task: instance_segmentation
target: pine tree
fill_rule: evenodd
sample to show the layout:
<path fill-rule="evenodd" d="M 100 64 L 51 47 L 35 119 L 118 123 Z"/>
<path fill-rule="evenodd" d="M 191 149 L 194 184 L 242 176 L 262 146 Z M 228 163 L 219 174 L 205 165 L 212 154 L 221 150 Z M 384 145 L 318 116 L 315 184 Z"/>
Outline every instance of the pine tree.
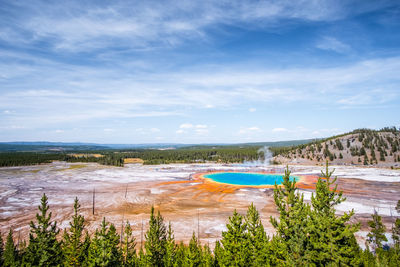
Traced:
<path fill-rule="evenodd" d="M 10 229 L 6 242 L 3 257 L 4 261 L 2 266 L 1 264 L 0 266 L 15 267 L 20 266 L 19 257 L 17 249 L 14 243 L 13 237 L 13 233 L 12 229 Z"/>
<path fill-rule="evenodd" d="M 202 253 L 202 262 L 201 266 L 210 267 L 214 266 L 214 258 L 211 250 L 207 243 L 203 248 Z"/>
<path fill-rule="evenodd" d="M 400 253 L 400 218 L 396 218 L 395 223 L 392 228 L 392 238 L 394 242 L 395 248 L 399 250 Z M 400 213 L 400 199 L 397 203 L 396 207 L 395 207 L 397 212 Z"/>
<path fill-rule="evenodd" d="M 117 266 L 121 265 L 121 254 L 118 248 L 120 236 L 116 232 L 115 226 L 109 223 L 103 218 L 100 230 L 97 228 L 89 248 L 88 266 Z"/>
<path fill-rule="evenodd" d="M 392 229 L 392 238 L 394 242 L 395 247 L 396 249 L 400 249 L 400 219 L 398 218 L 396 218 L 395 222 Z"/>
<path fill-rule="evenodd" d="M 185 262 L 184 266 L 194 266 L 192 267 L 200 266 L 202 262 L 202 258 L 201 251 L 202 253 L 201 247 L 198 242 L 195 232 L 193 232 L 191 240 L 190 240 L 188 248 L 186 249 Z"/>
<path fill-rule="evenodd" d="M 371 229 L 371 230 L 367 235 L 367 242 L 372 246 L 375 251 L 380 248 L 382 248 L 382 242 L 386 242 L 387 240 L 386 236 L 385 235 L 386 228 L 383 224 L 382 221 L 382 217 L 378 214 L 376 210 L 375 209 L 374 214 L 370 215 L 372 216 L 372 220 L 367 222 L 369 223 L 368 224 Z"/>
<path fill-rule="evenodd" d="M 171 223 L 169 223 L 168 228 L 167 236 L 166 249 L 166 253 L 164 259 L 164 265 L 167 267 L 174 266 L 174 262 L 176 261 L 176 245 L 174 237 L 174 234 L 171 225 Z"/>
<path fill-rule="evenodd" d="M 321 176 L 318 180 L 316 186 L 316 192 L 312 194 L 311 201 L 313 209 L 310 214 L 310 222 L 307 226 L 309 239 L 307 257 L 310 263 L 320 266 L 335 265 L 358 265 L 357 258 L 359 250 L 354 234 L 359 228 L 359 224 L 349 224 L 350 219 L 354 214 L 353 210 L 341 216 L 336 216 L 335 206 L 346 200 L 342 195 L 342 192 L 338 192 L 336 182 L 338 178 L 331 179 L 334 170 L 329 172 L 328 162 L 326 162 L 326 170 L 321 172 Z"/>
<path fill-rule="evenodd" d="M 149 223 L 149 228 L 145 235 L 146 241 L 145 245 L 146 251 L 146 255 L 148 259 L 148 264 L 155 266 L 163 266 L 164 257 L 166 253 L 166 248 L 167 238 L 166 227 L 164 223 L 164 220 L 159 211 L 156 217 L 154 214 L 154 208 L 152 205 L 150 218 Z"/>
<path fill-rule="evenodd" d="M 252 203 L 249 207 L 245 219 L 247 226 L 248 235 L 249 241 L 249 247 L 251 260 L 250 261 L 252 266 L 258 266 L 265 265 L 268 261 L 268 238 L 266 234 L 263 226 L 258 212 L 256 208 Z"/>
<path fill-rule="evenodd" d="M 124 230 L 121 247 L 122 249 L 122 259 L 123 257 L 122 264 L 124 266 L 136 266 L 137 262 L 137 256 L 135 246 L 136 248 L 136 241 L 132 233 L 132 229 L 128 221 L 127 220 Z"/>
<path fill-rule="evenodd" d="M 178 266 L 176 267 L 184 266 L 186 257 L 187 250 L 185 245 L 184 245 L 182 241 L 176 247 L 175 260 L 174 258 L 173 266 Z"/>
<path fill-rule="evenodd" d="M 214 251 L 214 266 L 223 266 L 224 249 L 223 248 L 221 245 L 220 241 L 217 240 L 215 244 Z"/>
<path fill-rule="evenodd" d="M 72 217 L 70 224 L 70 230 L 65 230 L 63 238 L 63 242 L 64 266 L 81 266 L 87 256 L 85 255 L 83 238 L 84 222 L 84 217 L 79 214 L 80 209 L 80 205 L 78 200 L 79 199 L 75 198 L 74 205 L 74 213 Z"/>
<path fill-rule="evenodd" d="M 3 260 L 4 246 L 2 235 L 0 230 L 0 266 L 4 265 L 3 264 Z"/>
<path fill-rule="evenodd" d="M 274 195 L 274 199 L 279 215 L 279 221 L 272 217 L 270 219 L 271 223 L 276 230 L 277 234 L 274 241 L 282 243 L 274 246 L 280 247 L 280 253 L 276 256 L 284 256 L 285 264 L 294 265 L 305 265 L 305 256 L 307 245 L 307 233 L 306 231 L 309 218 L 310 209 L 309 205 L 304 203 L 303 196 L 297 192 L 296 181 L 290 177 L 290 171 L 287 166 L 281 187 L 275 184 Z M 284 248 L 283 250 L 285 254 L 282 253 L 282 245 Z"/>
<path fill-rule="evenodd" d="M 250 262 L 250 253 L 248 248 L 249 246 L 249 238 L 247 232 L 247 224 L 243 220 L 243 216 L 241 215 L 235 210 L 232 217 L 229 217 L 229 223 L 225 226 L 227 226 L 228 231 L 222 233 L 222 238 L 221 242 L 223 246 L 224 250 L 221 264 L 228 266 L 249 266 Z"/>
<path fill-rule="evenodd" d="M 60 244 L 56 238 L 59 232 L 56 222 L 51 222 L 52 212 L 47 213 L 49 209 L 47 195 L 46 197 L 45 193 L 41 199 L 41 204 L 38 208 L 40 212 L 36 214 L 37 225 L 32 220 L 30 224 L 29 245 L 28 246 L 23 260 L 25 265 L 42 266 L 56 266 L 62 263 L 62 256 Z"/>

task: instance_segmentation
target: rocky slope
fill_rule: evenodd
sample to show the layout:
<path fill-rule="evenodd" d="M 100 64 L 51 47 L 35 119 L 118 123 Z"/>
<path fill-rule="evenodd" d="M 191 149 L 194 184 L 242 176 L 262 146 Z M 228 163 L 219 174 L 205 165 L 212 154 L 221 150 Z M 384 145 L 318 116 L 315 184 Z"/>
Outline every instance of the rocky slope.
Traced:
<path fill-rule="evenodd" d="M 397 168 L 400 168 L 400 131 L 394 128 L 385 128 L 379 131 L 366 129 L 359 129 L 352 132 L 318 141 L 308 144 L 280 150 L 275 152 L 274 162 L 277 163 L 291 164 L 295 163 L 304 164 L 323 164 L 327 159 L 330 163 L 338 165 L 360 165 Z"/>

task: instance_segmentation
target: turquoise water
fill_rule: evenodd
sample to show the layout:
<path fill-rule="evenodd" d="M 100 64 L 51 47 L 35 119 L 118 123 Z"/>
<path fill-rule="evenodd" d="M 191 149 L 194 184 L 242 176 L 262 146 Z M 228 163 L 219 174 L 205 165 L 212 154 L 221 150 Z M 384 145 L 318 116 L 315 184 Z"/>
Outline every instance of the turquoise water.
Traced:
<path fill-rule="evenodd" d="M 217 173 L 207 174 L 203 177 L 211 179 L 216 182 L 223 183 L 238 185 L 249 185 L 253 186 L 266 185 L 274 185 L 275 183 L 280 184 L 283 182 L 283 175 L 273 174 L 254 173 L 238 172 L 219 172 Z M 290 177 L 293 179 L 297 179 L 297 177 Z"/>

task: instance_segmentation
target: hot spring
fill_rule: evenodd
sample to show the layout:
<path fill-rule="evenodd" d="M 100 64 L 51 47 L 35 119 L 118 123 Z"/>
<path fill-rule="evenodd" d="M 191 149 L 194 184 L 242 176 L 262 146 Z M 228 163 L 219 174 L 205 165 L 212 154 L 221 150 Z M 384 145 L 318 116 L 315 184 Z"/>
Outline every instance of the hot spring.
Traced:
<path fill-rule="evenodd" d="M 218 172 L 216 173 L 212 173 L 203 175 L 204 178 L 207 178 L 219 183 L 231 184 L 235 185 L 254 186 L 261 186 L 278 184 L 282 184 L 283 180 L 283 175 L 279 174 L 258 173 L 240 172 Z M 291 176 L 290 178 L 293 182 L 293 179 L 299 180 L 299 177 Z"/>

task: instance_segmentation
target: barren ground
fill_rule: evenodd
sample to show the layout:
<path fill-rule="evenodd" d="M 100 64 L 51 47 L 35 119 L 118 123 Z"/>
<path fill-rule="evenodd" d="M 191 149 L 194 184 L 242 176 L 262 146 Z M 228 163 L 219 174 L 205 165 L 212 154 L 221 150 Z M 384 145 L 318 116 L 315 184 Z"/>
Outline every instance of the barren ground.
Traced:
<path fill-rule="evenodd" d="M 122 222 L 128 220 L 133 226 L 135 238 L 140 242 L 142 229 L 146 232 L 151 204 L 160 210 L 166 221 L 170 221 L 175 232 L 175 238 L 180 241 L 188 242 L 193 232 L 197 232 L 199 221 L 200 240 L 213 246 L 215 240 L 220 238 L 228 218 L 235 209 L 244 214 L 248 205 L 253 202 L 259 210 L 267 233 L 274 234 L 269 220 L 269 216 L 277 216 L 273 200 L 273 189 L 247 188 L 235 189 L 229 186 L 211 187 L 201 181 L 191 180 L 192 174 L 214 170 L 271 171 L 283 173 L 284 166 L 249 167 L 238 165 L 208 164 L 177 164 L 150 166 L 135 164 L 129 164 L 122 168 L 105 166 L 94 164 L 73 164 L 62 162 L 55 162 L 47 165 L 0 168 L 0 229 L 3 234 L 12 226 L 17 236 L 26 237 L 29 230 L 29 221 L 34 219 L 42 193 L 46 193 L 49 198 L 50 209 L 60 228 L 68 227 L 68 222 L 72 212 L 74 198 L 78 196 L 90 233 L 98 227 L 103 217 L 112 222 L 120 229 Z M 337 208 L 339 214 L 354 208 L 356 214 L 353 221 L 361 221 L 362 227 L 358 235 L 360 244 L 364 244 L 364 239 L 368 230 L 366 222 L 375 209 L 383 216 L 383 220 L 389 230 L 397 214 L 394 208 L 400 196 L 400 171 L 396 170 L 345 166 L 332 166 L 337 169 L 334 174 L 338 176 L 338 186 L 343 191 L 348 200 Z M 297 165 L 290 167 L 294 175 L 307 174 L 319 175 L 322 166 L 303 166 Z M 310 200 L 312 189 L 300 189 L 306 200 Z M 92 215 L 92 191 L 95 190 L 95 214 Z"/>

